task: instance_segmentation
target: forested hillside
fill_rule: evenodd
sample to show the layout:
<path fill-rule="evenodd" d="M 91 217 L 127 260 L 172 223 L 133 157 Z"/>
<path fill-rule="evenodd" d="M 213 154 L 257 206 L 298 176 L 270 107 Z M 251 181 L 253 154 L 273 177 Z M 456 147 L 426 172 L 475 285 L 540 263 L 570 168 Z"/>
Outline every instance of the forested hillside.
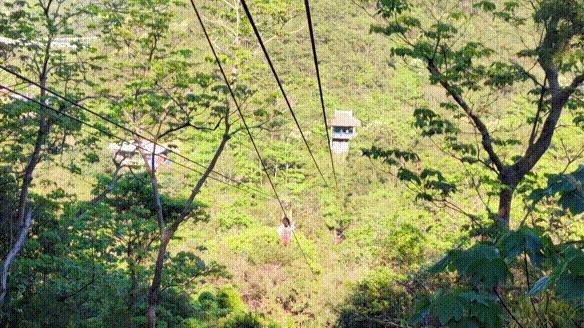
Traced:
<path fill-rule="evenodd" d="M 579 0 L 313 0 L 98 0 L 0 0 L 0 263 L 0 327 L 584 327 L 584 48 L 584 5 Z M 329 138 L 336 138 L 352 130 L 348 153 L 332 150 Z M 360 123 L 354 130 L 332 124 L 342 113 L 349 110 Z"/>

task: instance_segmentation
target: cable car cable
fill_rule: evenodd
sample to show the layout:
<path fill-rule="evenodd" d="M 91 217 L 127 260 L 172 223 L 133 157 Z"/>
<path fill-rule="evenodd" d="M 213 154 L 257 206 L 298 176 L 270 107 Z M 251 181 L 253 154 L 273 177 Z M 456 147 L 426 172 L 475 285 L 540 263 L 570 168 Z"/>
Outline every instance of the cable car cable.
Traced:
<path fill-rule="evenodd" d="M 336 172 L 334 162 L 331 146 L 331 141 L 325 105 L 318 62 L 315 39 L 314 34 L 312 21 L 310 9 L 309 0 L 304 0 L 307 18 L 307 25 L 308 25 L 315 67 L 318 85 L 323 116 L 323 120 L 325 126 L 329 152 L 333 174 L 336 188 L 338 189 L 338 181 Z"/>
<path fill-rule="evenodd" d="M 260 45 L 265 57 L 276 80 L 280 90 L 284 98 L 288 108 L 297 127 L 303 140 L 306 147 L 316 167 L 326 186 L 328 187 L 328 184 L 321 169 L 317 162 L 308 142 L 300 125 L 296 115 L 287 96 L 280 79 L 277 73 L 271 60 L 268 52 L 261 37 L 250 12 L 245 0 L 241 0 L 244 9 Z"/>
<path fill-rule="evenodd" d="M 153 140 L 118 123 L 113 121 L 112 120 L 97 112 L 79 104 L 79 103 L 68 98 L 48 88 L 44 87 L 21 74 L 7 68 L 7 67 L 0 65 L 0 69 L 21 79 L 69 103 L 82 110 L 86 111 L 99 118 L 119 128 L 140 138 L 150 142 L 157 146 L 159 146 L 169 152 L 174 154 L 182 159 L 206 169 L 206 165 L 203 164 L 189 158 Z M 239 183 L 239 182 L 219 172 L 213 170 L 212 172 L 234 183 Z"/>
<path fill-rule="evenodd" d="M 282 201 L 281 200 L 276 188 L 266 167 L 262 157 L 247 124 L 236 97 L 218 56 L 212 43 L 199 12 L 193 0 L 190 0 L 191 4 L 206 38 L 216 62 L 228 88 L 240 116 L 243 124 L 247 132 L 251 142 L 260 161 L 264 171 L 268 179 L 274 193 L 277 199 L 284 216 L 287 217 L 286 211 Z M 294 235 L 295 239 L 308 267 L 313 275 L 316 274 L 309 263 L 308 258 L 295 234 Z"/>
<path fill-rule="evenodd" d="M 280 206 L 285 216 L 286 214 L 286 210 L 268 171 L 264 161 L 251 132 L 233 90 L 214 47 L 205 27 L 203 21 L 195 4 L 193 0 L 190 0 L 191 4 L 210 47 L 214 57 L 217 64 L 233 100 L 245 129 L 262 166 L 264 172 L 268 179 L 269 183 Z"/>
<path fill-rule="evenodd" d="M 94 125 L 48 105 L 43 104 L 39 101 L 29 97 L 10 88 L 0 84 L 0 90 L 4 89 L 25 99 L 48 109 L 51 111 L 80 123 L 98 131 L 103 134 L 129 144 L 133 144 L 133 143 L 108 131 Z M 248 193 L 252 191 L 259 194 L 266 199 L 273 198 L 260 191 L 253 188 L 247 187 L 245 189 L 237 185 L 230 184 L 213 176 L 208 177 L 218 182 L 237 189 Z M 167 158 L 168 161 L 198 174 L 203 174 L 203 172 L 173 160 Z M 149 152 L 151 152 L 143 146 L 135 145 L 138 149 Z M 158 154 L 153 154 L 154 156 L 163 157 Z"/>

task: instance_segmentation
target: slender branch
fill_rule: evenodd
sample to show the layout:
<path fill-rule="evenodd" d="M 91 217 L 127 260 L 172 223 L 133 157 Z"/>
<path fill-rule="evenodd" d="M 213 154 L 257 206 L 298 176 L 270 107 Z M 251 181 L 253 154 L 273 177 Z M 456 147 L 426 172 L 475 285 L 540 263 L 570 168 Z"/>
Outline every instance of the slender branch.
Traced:
<path fill-rule="evenodd" d="M 583 82 L 584 84 L 584 74 L 583 74 L 576 76 L 568 87 L 564 88 L 562 92 L 567 97 L 568 97 L 573 94 L 572 93 L 576 91 Z"/>
<path fill-rule="evenodd" d="M 497 291 L 497 287 L 493 287 L 493 291 L 503 306 L 503 307 L 511 317 L 519 327 L 524 328 L 525 328 L 517 319 L 513 314 L 501 296 Z"/>
<path fill-rule="evenodd" d="M 95 271 L 93 271 L 92 275 L 91 280 L 82 286 L 77 290 L 71 293 L 59 296 L 57 300 L 60 302 L 65 302 L 66 300 L 79 294 L 85 290 L 90 286 L 95 283 Z"/>
<path fill-rule="evenodd" d="M 536 141 L 527 148 L 523 157 L 516 162 L 513 166 L 514 171 L 518 173 L 520 177 L 531 170 L 547 150 L 550 146 L 553 135 L 555 131 L 563 109 L 570 96 L 584 80 L 584 76 L 581 78 L 576 77 L 569 87 L 563 89 L 559 88 L 557 68 L 551 67 L 544 68 L 550 84 L 551 100 L 551 109 L 542 127 L 540 134 Z"/>
<path fill-rule="evenodd" d="M 495 286 L 494 288 L 493 286 L 493 291 L 502 305 L 506 311 L 517 324 L 520 328 L 525 328 L 517 319 L 510 310 L 505 302 L 501 297 L 497 291 Z"/>
<path fill-rule="evenodd" d="M 175 127 L 171 128 L 170 128 L 161 134 L 159 135 L 159 139 L 170 134 L 185 128 L 190 127 L 196 129 L 194 130 L 207 131 L 216 131 L 220 125 L 223 120 L 222 116 L 217 123 L 212 127 L 198 126 L 194 125 L 189 122 L 188 121 Z"/>
<path fill-rule="evenodd" d="M 217 20 L 215 21 L 208 18 L 203 19 L 209 23 L 217 25 L 223 28 L 233 35 L 237 34 L 235 33 L 237 32 L 226 24 L 222 22 Z"/>
<path fill-rule="evenodd" d="M 160 194 L 159 186 L 156 174 L 156 167 L 154 161 L 157 143 L 153 143 L 153 149 L 152 162 L 149 162 L 149 155 L 145 153 L 143 154 L 144 166 L 146 170 L 150 176 L 150 181 L 152 188 L 152 195 L 154 203 L 156 209 L 157 221 L 161 238 L 165 235 L 165 223 L 163 211 Z M 137 143 L 141 145 L 140 140 L 137 140 Z"/>
<path fill-rule="evenodd" d="M 93 207 L 103 200 L 114 188 L 117 183 L 119 179 L 119 173 L 122 169 L 122 165 L 117 164 L 116 169 L 112 176 L 112 180 L 110 184 L 99 194 L 94 198 L 85 206 L 80 209 L 76 214 L 76 220 L 79 220 L 81 217 L 88 209 Z"/>
<path fill-rule="evenodd" d="M 274 131 L 273 129 L 265 128 L 264 127 L 265 125 L 269 123 L 269 121 L 265 121 L 261 123 L 256 124 L 258 125 L 250 126 L 249 128 L 250 130 L 257 129 L 264 130 L 269 132 L 273 132 Z M 230 133 L 230 136 L 232 136 L 236 134 L 241 131 L 245 130 L 245 127 L 242 126 L 234 130 Z"/>
<path fill-rule="evenodd" d="M 545 89 L 547 76 L 544 78 L 544 82 L 542 83 L 540 82 L 534 74 L 530 72 L 533 67 L 532 68 L 528 70 L 523 67 L 517 63 L 515 62 L 511 62 L 519 67 L 520 67 L 521 73 L 531 80 L 534 84 L 536 86 L 538 86 L 544 89 Z M 538 62 L 534 63 L 534 68 L 537 63 Z"/>
<path fill-rule="evenodd" d="M 527 252 L 525 250 L 525 246 L 524 248 L 524 269 L 526 278 L 526 282 L 528 291 L 531 290 L 530 277 L 528 266 L 527 256 Z M 532 296 L 529 296 L 529 299 L 532 306 L 534 312 L 538 318 L 542 325 L 544 325 L 544 321 L 539 313 L 536 308 L 535 303 Z"/>
<path fill-rule="evenodd" d="M 351 0 L 351 1 L 354 5 L 358 7 L 362 10 L 369 16 L 372 18 L 374 18 L 378 15 L 375 13 L 370 13 L 368 9 L 363 5 L 359 3 L 358 4 L 358 0 Z"/>
<path fill-rule="evenodd" d="M 540 97 L 538 102 L 538 106 L 535 118 L 530 136 L 529 141 L 529 145 L 530 147 L 533 143 L 535 139 L 536 134 L 540 116 L 543 108 L 543 102 L 546 91 L 546 86 L 547 76 L 544 80 L 542 87 L 541 85 L 541 90 Z"/>
<path fill-rule="evenodd" d="M 501 172 L 506 168 L 493 148 L 490 134 L 486 126 L 478 116 L 474 113 L 470 107 L 458 92 L 456 92 L 452 86 L 447 81 L 442 78 L 442 74 L 435 65 L 432 59 L 427 58 L 428 63 L 427 67 L 431 74 L 440 81 L 439 83 L 444 87 L 447 92 L 463 110 L 472 121 L 475 126 L 482 136 L 482 143 L 483 147 L 487 152 L 489 158 L 493 163 L 499 172 Z"/>
<path fill-rule="evenodd" d="M 220 0 L 223 2 L 234 10 L 238 9 L 237 8 L 237 5 L 231 3 L 225 0 Z"/>
<path fill-rule="evenodd" d="M 162 89 L 166 96 L 170 98 L 172 102 L 176 105 L 183 111 L 188 114 L 189 113 L 193 111 L 195 109 L 188 110 L 173 96 L 170 93 L 165 87 L 158 82 L 156 82 L 156 85 L 160 87 Z"/>
<path fill-rule="evenodd" d="M 230 131 L 231 125 L 229 121 L 229 112 L 227 112 L 225 118 L 224 122 L 225 128 L 223 135 L 219 144 L 212 159 L 192 191 L 179 218 L 173 223 L 170 229 L 173 232 L 177 230 L 179 226 L 188 216 L 191 212 L 193 208 L 193 204 L 196 197 L 200 192 L 204 184 L 217 163 L 228 141 L 231 137 Z"/>

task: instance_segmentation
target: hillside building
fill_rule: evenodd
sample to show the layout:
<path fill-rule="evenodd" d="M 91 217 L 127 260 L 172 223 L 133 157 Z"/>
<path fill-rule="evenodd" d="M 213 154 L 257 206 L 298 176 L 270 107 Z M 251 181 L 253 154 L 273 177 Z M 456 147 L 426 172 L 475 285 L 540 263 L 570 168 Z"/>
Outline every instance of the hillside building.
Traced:
<path fill-rule="evenodd" d="M 331 141 L 331 147 L 334 153 L 345 153 L 349 151 L 349 146 L 350 140 L 356 136 L 356 128 L 361 126 L 361 122 L 353 116 L 353 111 L 351 110 L 345 111 L 336 109 L 334 118 L 331 120 L 330 125 L 332 130 Z"/>
<path fill-rule="evenodd" d="M 152 156 L 154 153 L 154 169 L 158 169 L 163 164 L 167 163 L 168 159 L 168 147 L 160 144 L 156 145 L 148 141 L 142 141 L 139 146 L 135 143 L 122 142 L 122 144 L 110 144 L 110 148 L 113 152 L 114 160 L 122 166 L 143 167 L 144 163 L 144 157 L 148 156 L 148 164 L 152 169 Z"/>

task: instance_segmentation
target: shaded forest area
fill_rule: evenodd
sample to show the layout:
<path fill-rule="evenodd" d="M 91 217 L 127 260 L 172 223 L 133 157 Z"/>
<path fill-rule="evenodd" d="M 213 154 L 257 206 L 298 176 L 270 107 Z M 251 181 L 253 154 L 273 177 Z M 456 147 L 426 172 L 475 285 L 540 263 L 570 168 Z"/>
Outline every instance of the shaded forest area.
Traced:
<path fill-rule="evenodd" d="M 584 327 L 584 3 L 575 0 L 159 0 L 1 0 L 0 9 L 0 327 Z"/>

